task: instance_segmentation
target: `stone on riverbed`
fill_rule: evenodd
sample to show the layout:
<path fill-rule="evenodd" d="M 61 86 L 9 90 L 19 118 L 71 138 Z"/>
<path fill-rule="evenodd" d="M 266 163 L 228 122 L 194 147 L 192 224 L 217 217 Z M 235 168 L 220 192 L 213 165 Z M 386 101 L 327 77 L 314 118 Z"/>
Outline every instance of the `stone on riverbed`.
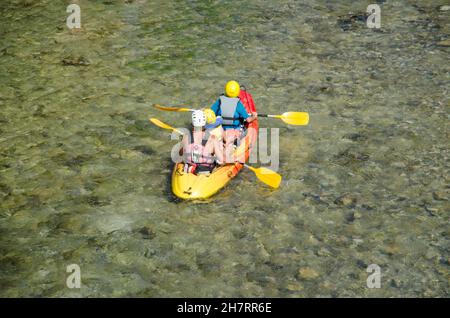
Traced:
<path fill-rule="evenodd" d="M 433 193 L 433 199 L 440 201 L 448 201 L 448 197 L 449 197 L 447 193 L 443 191 L 436 191 L 434 192 Z"/>
<path fill-rule="evenodd" d="M 439 46 L 450 47 L 450 39 L 446 39 L 448 40 L 444 40 L 437 42 L 438 47 Z"/>
<path fill-rule="evenodd" d="M 355 30 L 358 26 L 362 27 L 366 22 L 368 15 L 366 12 L 354 13 L 350 12 L 346 15 L 343 15 L 338 17 L 337 23 L 340 28 L 344 31 Z"/>
<path fill-rule="evenodd" d="M 354 205 L 357 201 L 357 199 L 349 194 L 345 194 L 335 199 L 334 203 L 338 205 L 345 206 L 349 206 Z"/>
<path fill-rule="evenodd" d="M 286 287 L 289 291 L 293 291 L 293 292 L 297 291 L 301 291 L 303 290 L 303 286 L 300 283 L 296 282 L 289 282 Z"/>
<path fill-rule="evenodd" d="M 319 275 L 315 270 L 309 267 L 303 267 L 298 270 L 298 276 L 303 279 L 307 280 L 311 280 L 315 279 L 320 276 Z"/>
<path fill-rule="evenodd" d="M 85 57 L 81 56 L 77 57 L 67 57 L 62 60 L 62 64 L 66 66 L 86 66 L 90 65 L 90 62 Z"/>
<path fill-rule="evenodd" d="M 155 152 L 152 148 L 146 145 L 139 145 L 133 148 L 136 151 L 138 151 L 145 155 L 150 156 L 154 154 Z"/>
<path fill-rule="evenodd" d="M 143 239 L 147 239 L 150 240 L 156 237 L 156 234 L 150 226 L 147 225 L 138 230 L 140 234 L 141 234 Z"/>

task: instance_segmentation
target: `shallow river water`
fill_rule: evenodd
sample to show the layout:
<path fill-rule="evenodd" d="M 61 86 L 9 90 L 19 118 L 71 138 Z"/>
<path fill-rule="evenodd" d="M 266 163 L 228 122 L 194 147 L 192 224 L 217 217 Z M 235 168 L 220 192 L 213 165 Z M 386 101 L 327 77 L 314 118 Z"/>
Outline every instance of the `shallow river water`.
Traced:
<path fill-rule="evenodd" d="M 110 296 L 165 297 L 259 296 L 274 297 L 402 297 L 406 296 L 449 297 L 450 288 L 449 218 L 450 214 L 449 114 L 450 52 L 450 8 L 447 1 L 398 1 L 191 0 L 111 0 L 99 1 L 9 0 L 0 4 L 0 297 L 106 297 Z M 273 191 L 257 181 L 252 172 L 244 170 L 228 187 L 206 202 L 183 202 L 172 197 L 170 189 L 170 152 L 173 145 L 169 132 L 150 125 L 149 115 L 175 126 L 187 125 L 189 114 L 161 112 L 151 107 L 153 103 L 202 107 L 211 105 L 231 78 L 248 87 L 260 113 L 278 114 L 288 110 L 310 112 L 309 126 L 288 126 L 277 120 L 259 119 L 262 127 L 279 128 L 281 188 Z M 381 5 L 381 29 L 369 29 L 364 22 L 366 8 L 372 1 Z M 68 30 L 66 6 L 77 2 L 81 8 L 82 29 Z M 81 270 L 81 289 L 71 289 L 66 286 L 66 266 L 77 263 Z M 377 264 L 381 271 L 381 288 L 367 288 L 368 265 Z"/>

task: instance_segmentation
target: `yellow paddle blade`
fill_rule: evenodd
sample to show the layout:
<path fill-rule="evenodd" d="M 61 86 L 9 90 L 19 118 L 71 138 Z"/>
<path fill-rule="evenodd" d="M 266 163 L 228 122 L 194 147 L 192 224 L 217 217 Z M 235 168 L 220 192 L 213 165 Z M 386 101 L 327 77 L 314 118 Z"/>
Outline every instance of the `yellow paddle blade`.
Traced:
<path fill-rule="evenodd" d="M 250 167 L 252 166 L 244 165 L 248 168 L 253 171 L 259 180 L 273 188 L 278 188 L 280 185 L 282 178 L 279 174 L 267 168 L 262 167 L 258 168 Z"/>
<path fill-rule="evenodd" d="M 306 112 L 286 112 L 281 115 L 276 116 L 281 119 L 286 123 L 292 125 L 307 125 L 309 122 L 309 114 Z"/>
<path fill-rule="evenodd" d="M 182 132 L 171 126 L 170 126 L 155 118 L 149 118 L 150 122 L 151 122 L 157 126 L 161 128 L 170 130 L 175 131 L 182 135 L 183 135 L 183 132 Z"/>
<path fill-rule="evenodd" d="M 166 111 L 172 111 L 183 112 L 194 111 L 194 109 L 187 108 L 175 107 L 162 106 L 158 104 L 154 104 L 153 106 L 158 109 Z"/>

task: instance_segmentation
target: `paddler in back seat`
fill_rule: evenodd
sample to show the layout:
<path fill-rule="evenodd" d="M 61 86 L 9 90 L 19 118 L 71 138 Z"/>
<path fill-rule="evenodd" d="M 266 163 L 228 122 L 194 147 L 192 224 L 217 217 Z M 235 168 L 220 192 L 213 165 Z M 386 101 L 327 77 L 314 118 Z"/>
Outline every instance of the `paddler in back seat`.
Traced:
<path fill-rule="evenodd" d="M 190 131 L 190 134 L 184 136 L 182 141 L 183 149 L 183 156 L 185 164 L 185 172 L 193 173 L 206 172 L 210 172 L 214 167 L 216 161 L 221 164 L 222 162 L 222 144 L 217 148 L 213 141 L 216 138 L 211 138 L 211 130 L 206 130 L 207 118 L 203 110 L 197 110 L 192 113 L 192 120 L 193 130 Z"/>
<path fill-rule="evenodd" d="M 235 81 L 229 81 L 225 87 L 225 94 L 220 96 L 218 100 L 211 106 L 211 110 L 218 116 L 222 116 L 223 120 L 222 124 L 224 131 L 224 136 L 226 147 L 226 163 L 234 163 L 234 159 L 232 155 L 234 141 L 240 137 L 242 133 L 242 129 L 241 126 L 244 121 L 251 122 L 257 118 L 257 114 L 256 112 L 249 114 L 239 98 L 240 90 L 240 85 Z"/>

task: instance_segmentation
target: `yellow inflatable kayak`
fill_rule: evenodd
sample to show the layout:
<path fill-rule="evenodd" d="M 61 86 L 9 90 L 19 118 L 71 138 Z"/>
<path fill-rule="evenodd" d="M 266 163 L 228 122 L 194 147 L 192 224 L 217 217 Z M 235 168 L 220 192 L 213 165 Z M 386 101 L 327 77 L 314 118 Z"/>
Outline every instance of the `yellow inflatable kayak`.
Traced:
<path fill-rule="evenodd" d="M 211 173 L 202 173 L 196 174 L 184 172 L 184 163 L 179 163 L 175 165 L 172 175 L 172 191 L 174 195 L 182 199 L 205 199 L 210 197 L 228 184 L 239 172 L 244 166 L 240 163 L 230 164 L 223 166 L 216 167 Z M 247 126 L 247 132 L 241 141 L 239 147 L 235 149 L 235 154 L 243 154 L 247 162 L 251 150 L 257 138 L 258 128 L 258 121 L 254 120 Z M 239 97 L 246 108 L 248 112 L 256 112 L 256 110 L 251 94 L 242 89 Z"/>

